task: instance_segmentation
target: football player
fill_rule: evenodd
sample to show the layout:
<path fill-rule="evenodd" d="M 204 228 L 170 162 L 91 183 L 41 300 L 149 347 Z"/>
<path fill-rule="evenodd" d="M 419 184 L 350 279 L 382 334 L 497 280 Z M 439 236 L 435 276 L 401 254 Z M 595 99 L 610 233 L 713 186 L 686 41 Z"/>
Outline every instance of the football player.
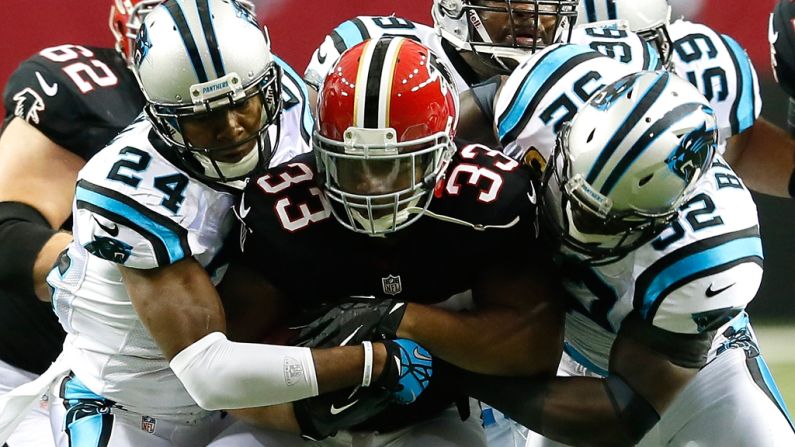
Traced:
<path fill-rule="evenodd" d="M 771 51 L 771 60 L 774 77 L 784 91 L 789 95 L 788 116 L 788 129 L 791 138 L 795 138 L 795 98 L 795 86 L 792 81 L 795 77 L 795 60 L 795 50 L 793 46 L 795 34 L 792 24 L 795 19 L 795 5 L 788 1 L 780 1 L 771 14 L 768 34 Z M 795 156 L 790 152 L 786 152 L 778 156 L 770 157 L 770 161 L 781 164 L 781 168 L 769 167 L 776 170 L 769 171 L 769 175 L 776 173 L 784 176 L 778 183 L 782 180 L 788 182 L 788 192 L 790 196 L 795 197 Z"/>
<path fill-rule="evenodd" d="M 77 171 L 140 112 L 145 101 L 128 66 L 132 53 L 131 37 L 135 34 L 143 16 L 161 0 L 113 1 L 110 26 L 116 40 L 116 49 L 67 44 L 47 48 L 23 62 L 11 76 L 5 88 L 3 97 L 6 116 L 0 140 L 0 253 L 0 345 L 0 393 L 4 393 L 44 372 L 58 355 L 65 335 L 49 304 L 35 299 L 49 300 L 45 279 L 57 256 L 71 240 L 71 208 Z M 53 446 L 47 411 L 47 401 L 43 400 L 7 442 L 15 446 Z"/>
<path fill-rule="evenodd" d="M 393 36 L 365 41 L 344 52 L 321 86 L 312 154 L 301 155 L 250 182 L 237 210 L 244 223 L 240 237 L 244 259 L 296 302 L 312 307 L 323 297 L 331 302 L 356 296 L 364 302 L 330 312 L 319 326 L 309 325 L 311 345 L 329 342 L 347 344 L 372 335 L 414 338 L 438 358 L 463 368 L 488 374 L 521 375 L 552 373 L 560 355 L 561 304 L 550 300 L 558 286 L 535 240 L 535 190 L 527 172 L 520 164 L 485 146 L 453 143 L 458 111 L 457 95 L 448 72 L 433 51 L 409 38 Z M 349 432 L 337 434 L 336 441 L 348 445 L 353 438 L 371 445 L 484 445 L 478 422 L 462 423 L 455 411 L 446 410 L 458 390 L 429 389 L 425 400 L 409 407 L 392 407 Z M 464 313 L 431 305 L 471 288 L 475 309 Z M 365 323 L 373 313 L 376 324 Z"/>
<path fill-rule="evenodd" d="M 414 355 L 429 355 L 412 341 L 375 343 L 365 349 L 355 346 L 325 350 L 232 342 L 227 339 L 223 307 L 214 286 L 223 274 L 222 242 L 232 225 L 231 209 L 248 175 L 310 149 L 302 137 L 303 115 L 286 113 L 283 98 L 282 69 L 271 54 L 268 36 L 251 11 L 235 0 L 168 1 L 153 8 L 142 20 L 135 41 L 131 67 L 146 100 L 144 112 L 89 161 L 78 173 L 74 204 L 74 239 L 46 278 L 53 291 L 52 304 L 67 334 L 61 357 L 69 372 L 54 384 L 53 428 L 64 433 L 70 446 L 204 446 L 228 423 L 223 410 L 286 402 L 358 384 L 420 395 L 423 387 L 401 388 L 402 371 Z"/>
<path fill-rule="evenodd" d="M 754 191 L 790 198 L 789 183 L 795 164 L 795 142 L 783 131 L 759 116 L 761 108 L 757 75 L 744 49 L 731 37 L 714 31 L 707 26 L 682 19 L 670 23 L 670 9 L 667 0 L 611 0 L 605 1 L 585 0 L 580 6 L 579 20 L 590 22 L 615 19 L 627 20 L 632 30 L 644 36 L 657 46 L 664 60 L 669 62 L 668 69 L 695 85 L 710 102 L 719 120 L 719 147 L 725 159 Z M 778 25 L 786 30 L 790 26 L 784 26 L 786 20 Z M 773 30 L 772 38 L 778 34 Z M 789 2 L 781 2 L 785 7 Z"/>
<path fill-rule="evenodd" d="M 468 383 L 477 389 L 474 394 L 534 430 L 562 443 L 601 445 L 791 445 L 795 440 L 791 420 L 762 357 L 744 308 L 758 290 L 762 274 L 762 254 L 755 206 L 747 189 L 717 152 L 719 121 L 710 104 L 690 83 L 666 72 L 627 75 L 597 92 L 560 130 L 544 176 L 540 201 L 545 230 L 559 241 L 559 257 L 567 291 L 577 302 L 567 316 L 565 354 L 557 378 L 535 383 L 478 378 Z M 531 439 L 527 445 L 560 445 L 548 439 Z"/>

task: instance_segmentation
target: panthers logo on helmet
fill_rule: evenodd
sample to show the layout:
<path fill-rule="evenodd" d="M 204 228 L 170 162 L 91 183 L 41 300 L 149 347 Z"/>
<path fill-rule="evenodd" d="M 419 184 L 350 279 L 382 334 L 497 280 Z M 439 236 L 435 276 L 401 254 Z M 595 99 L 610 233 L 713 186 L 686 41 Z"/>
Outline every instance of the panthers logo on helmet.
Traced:
<path fill-rule="evenodd" d="M 105 237 L 95 237 L 94 241 L 89 243 L 84 246 L 86 250 L 97 257 L 117 263 L 124 264 L 131 254 L 132 246 L 116 239 Z"/>
<path fill-rule="evenodd" d="M 706 124 L 702 124 L 702 126 L 693 130 L 682 137 L 679 144 L 666 161 L 670 169 L 688 184 L 698 172 L 699 169 L 703 169 L 712 158 L 715 147 L 715 133 L 714 129 L 707 129 Z"/>
<path fill-rule="evenodd" d="M 136 39 L 135 44 L 135 49 L 133 58 L 135 66 L 140 66 L 147 54 L 152 45 L 150 38 L 149 39 L 148 27 L 144 24 L 141 28 Z"/>
<path fill-rule="evenodd" d="M 630 91 L 638 77 L 633 75 L 631 76 L 627 76 L 603 88 L 593 99 L 591 103 L 596 109 L 603 111 L 608 110 L 616 100 L 622 97 Z"/>
<path fill-rule="evenodd" d="M 247 8 L 239 2 L 235 0 L 230 1 L 236 12 L 237 16 L 245 19 L 250 22 L 254 26 L 259 28 L 259 25 L 254 14 Z"/>

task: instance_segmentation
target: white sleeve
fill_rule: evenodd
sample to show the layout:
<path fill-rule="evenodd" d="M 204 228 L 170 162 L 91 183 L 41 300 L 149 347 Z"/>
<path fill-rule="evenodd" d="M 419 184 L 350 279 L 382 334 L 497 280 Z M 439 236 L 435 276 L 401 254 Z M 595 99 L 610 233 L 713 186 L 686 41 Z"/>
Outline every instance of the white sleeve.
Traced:
<path fill-rule="evenodd" d="M 207 410 L 232 409 L 264 406 L 290 402 L 318 395 L 318 388 L 314 364 L 310 348 L 231 342 L 221 332 L 214 332 L 197 341 L 176 355 L 170 362 L 170 366 L 197 404 Z"/>

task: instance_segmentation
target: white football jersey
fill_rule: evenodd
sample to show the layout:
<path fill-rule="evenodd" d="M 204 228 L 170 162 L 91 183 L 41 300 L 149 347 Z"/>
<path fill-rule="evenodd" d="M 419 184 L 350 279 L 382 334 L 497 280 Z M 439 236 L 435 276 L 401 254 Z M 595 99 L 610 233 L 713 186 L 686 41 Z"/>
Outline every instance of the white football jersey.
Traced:
<path fill-rule="evenodd" d="M 678 75 L 697 87 L 710 102 L 718 119 L 719 129 L 719 137 L 722 141 L 751 127 L 760 114 L 762 105 L 757 74 L 745 50 L 733 39 L 726 35 L 717 33 L 707 26 L 683 20 L 678 20 L 668 26 L 668 31 L 674 43 L 672 55 L 673 71 Z"/>
<path fill-rule="evenodd" d="M 220 280 L 226 265 L 218 254 L 233 224 L 232 208 L 238 196 L 237 190 L 205 184 L 195 179 L 174 160 L 172 152 L 154 132 L 143 113 L 105 148 L 89 161 L 79 173 L 73 208 L 73 242 L 47 277 L 53 289 L 52 305 L 67 334 L 63 349 L 72 370 L 89 389 L 127 409 L 158 418 L 183 422 L 206 413 L 192 399 L 170 368 L 169 364 L 135 312 L 116 264 L 139 269 L 150 269 L 169 265 L 191 256 L 207 269 L 216 285 Z M 297 75 L 285 72 L 284 89 L 285 101 L 279 142 L 271 161 L 271 166 L 309 150 L 307 121 L 303 120 L 308 113 Z"/>
<path fill-rule="evenodd" d="M 304 79 L 306 83 L 313 86 L 319 91 L 325 77 L 341 54 L 346 50 L 367 39 L 377 39 L 383 36 L 403 36 L 421 43 L 432 50 L 439 57 L 450 72 L 454 83 L 459 93 L 469 90 L 470 86 L 459 71 L 462 61 L 455 65 L 442 46 L 442 39 L 432 27 L 394 16 L 360 16 L 344 22 L 339 25 L 327 36 L 313 54 L 304 73 Z"/>
<path fill-rule="evenodd" d="M 495 117 L 499 140 L 506 155 L 518 160 L 531 155 L 537 159 L 548 160 L 555 146 L 558 131 L 563 123 L 570 120 L 595 92 L 606 85 L 636 71 L 630 65 L 621 63 L 586 46 L 571 44 L 557 44 L 549 47 L 527 59 L 504 82 L 496 102 Z"/>
<path fill-rule="evenodd" d="M 653 71 L 663 68 L 661 60 L 657 50 L 653 47 L 640 36 L 629 30 L 628 22 L 615 20 L 590 23 L 575 27 L 571 36 L 570 43 L 586 46 L 593 50 L 605 55 L 631 67 L 635 71 L 649 70 Z"/>
<path fill-rule="evenodd" d="M 761 283 L 763 254 L 759 232 L 756 207 L 748 190 L 722 158 L 717 157 L 709 171 L 700 179 L 692 196 L 682 207 L 679 218 L 656 238 L 617 261 L 602 266 L 590 266 L 574 263 L 563 267 L 566 289 L 576 300 L 579 306 L 567 316 L 566 329 L 567 353 L 596 372 L 607 371 L 610 349 L 623 320 L 631 311 L 660 329 L 682 334 L 695 334 L 710 330 L 718 330 L 710 354 L 710 359 L 725 339 L 722 335 L 730 320 L 744 318 L 742 311 L 755 295 Z"/>

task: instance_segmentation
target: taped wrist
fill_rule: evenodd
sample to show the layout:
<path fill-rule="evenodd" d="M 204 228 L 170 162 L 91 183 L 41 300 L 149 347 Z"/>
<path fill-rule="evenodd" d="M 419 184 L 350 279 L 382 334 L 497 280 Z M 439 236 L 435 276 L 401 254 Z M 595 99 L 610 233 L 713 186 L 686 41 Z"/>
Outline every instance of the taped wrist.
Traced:
<path fill-rule="evenodd" d="M 232 409 L 265 406 L 295 401 L 317 395 L 318 387 L 313 359 L 310 348 L 231 342 L 219 331 L 207 335 L 181 351 L 170 361 L 170 367 L 199 406 L 207 410 Z"/>
<path fill-rule="evenodd" d="M 33 295 L 33 267 L 37 257 L 42 248 L 46 243 L 57 231 L 52 229 L 47 221 L 39 211 L 29 205 L 18 202 L 0 202 L 0 258 L 0 284 L 4 287 L 26 294 Z"/>
<path fill-rule="evenodd" d="M 625 380 L 618 375 L 612 373 L 605 379 L 605 387 L 616 415 L 622 427 L 629 438 L 635 443 L 639 442 L 648 431 L 656 425 L 660 418 L 659 414 L 647 400 L 638 394 L 627 384 Z"/>

